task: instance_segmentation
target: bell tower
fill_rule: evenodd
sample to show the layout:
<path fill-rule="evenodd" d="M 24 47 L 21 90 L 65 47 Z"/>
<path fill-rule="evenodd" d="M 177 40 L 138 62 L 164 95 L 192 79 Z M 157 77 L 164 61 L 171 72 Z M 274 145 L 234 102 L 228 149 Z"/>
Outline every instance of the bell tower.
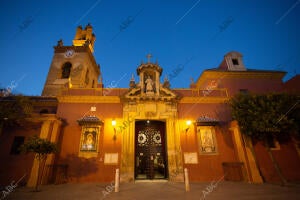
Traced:
<path fill-rule="evenodd" d="M 93 88 L 97 87 L 98 81 L 100 74 L 100 66 L 96 62 L 93 54 L 94 50 L 94 43 L 96 38 L 93 32 L 92 27 L 89 23 L 83 30 L 80 25 L 77 29 L 73 42 L 73 46 L 65 46 L 62 40 L 58 41 L 56 46 L 54 46 L 54 54 L 43 91 L 41 96 L 54 96 L 61 95 L 63 90 L 70 88 Z"/>

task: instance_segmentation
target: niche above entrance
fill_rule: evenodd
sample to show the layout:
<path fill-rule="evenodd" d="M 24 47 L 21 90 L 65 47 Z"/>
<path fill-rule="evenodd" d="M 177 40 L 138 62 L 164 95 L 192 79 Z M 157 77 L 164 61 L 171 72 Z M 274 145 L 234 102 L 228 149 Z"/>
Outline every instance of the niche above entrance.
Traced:
<path fill-rule="evenodd" d="M 130 81 L 130 86 L 129 90 L 123 97 L 124 100 L 130 100 L 128 101 L 135 100 L 162 100 L 166 101 L 175 100 L 179 97 L 169 88 L 170 85 L 169 80 L 166 78 L 163 83 L 160 83 L 160 77 L 162 73 L 163 69 L 159 66 L 157 62 L 153 63 L 150 62 L 151 54 L 147 55 L 148 61 L 147 63 L 141 63 L 138 67 L 136 71 L 139 78 L 139 81 L 136 83 L 133 75 Z"/>

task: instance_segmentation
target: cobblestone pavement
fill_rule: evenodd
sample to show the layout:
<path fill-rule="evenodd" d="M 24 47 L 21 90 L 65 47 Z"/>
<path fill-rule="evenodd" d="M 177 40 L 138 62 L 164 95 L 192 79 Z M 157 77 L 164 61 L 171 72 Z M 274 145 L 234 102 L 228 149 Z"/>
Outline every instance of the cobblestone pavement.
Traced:
<path fill-rule="evenodd" d="M 120 191 L 116 194 L 113 190 L 113 185 L 109 183 L 61 184 L 63 185 L 44 185 L 40 187 L 41 191 L 39 192 L 33 192 L 32 188 L 21 187 L 15 188 L 9 192 L 5 192 L 5 198 L 2 190 L 1 199 L 16 200 L 16 199 L 35 200 L 66 200 L 71 199 L 77 200 L 81 199 L 96 200 L 101 200 L 105 199 L 109 200 L 113 199 L 120 200 L 154 200 L 167 199 L 210 200 L 239 199 L 237 200 L 256 199 L 261 199 L 265 200 L 272 199 L 287 199 L 291 200 L 296 199 L 300 199 L 300 184 L 292 184 L 283 187 L 278 185 L 266 184 L 250 184 L 246 183 L 221 181 L 223 182 L 193 183 L 190 186 L 190 191 L 186 193 L 184 183 L 174 183 L 168 182 L 162 183 L 152 182 L 132 183 L 120 184 Z"/>

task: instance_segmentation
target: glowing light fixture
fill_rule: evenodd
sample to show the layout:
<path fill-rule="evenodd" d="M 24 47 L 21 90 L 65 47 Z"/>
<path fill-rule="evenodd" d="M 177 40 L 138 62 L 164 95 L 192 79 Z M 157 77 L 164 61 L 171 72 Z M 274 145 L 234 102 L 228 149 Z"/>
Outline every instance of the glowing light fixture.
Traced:
<path fill-rule="evenodd" d="M 187 126 L 190 126 L 192 122 L 190 121 L 192 120 L 187 120 L 186 123 Z"/>
<path fill-rule="evenodd" d="M 114 119 L 112 119 L 112 126 L 115 127 L 116 125 L 116 120 Z"/>
<path fill-rule="evenodd" d="M 114 119 L 112 119 L 112 125 L 114 129 L 114 133 L 113 140 L 114 140 L 118 139 L 116 137 L 116 127 L 115 129 L 116 124 L 116 120 Z"/>
<path fill-rule="evenodd" d="M 189 130 L 190 128 L 190 126 L 192 123 L 192 121 L 191 120 L 187 120 L 186 122 L 187 128 L 185 130 L 186 134 Z"/>

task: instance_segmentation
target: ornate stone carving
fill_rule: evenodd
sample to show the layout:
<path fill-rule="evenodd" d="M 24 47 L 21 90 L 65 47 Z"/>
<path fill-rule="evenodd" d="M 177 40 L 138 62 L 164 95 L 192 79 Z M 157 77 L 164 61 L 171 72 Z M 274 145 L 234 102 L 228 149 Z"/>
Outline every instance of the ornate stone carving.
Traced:
<path fill-rule="evenodd" d="M 122 99 L 125 101 L 146 101 L 150 100 L 161 101 L 178 101 L 178 97 L 170 88 L 170 84 L 167 76 L 164 80 L 164 84 L 159 82 L 162 71 L 162 68 L 157 64 L 151 63 L 148 59 L 148 63 L 142 63 L 137 69 L 137 73 L 139 76 L 139 83 L 136 84 L 133 75 L 130 81 L 130 87 L 128 92 L 123 95 Z"/>

